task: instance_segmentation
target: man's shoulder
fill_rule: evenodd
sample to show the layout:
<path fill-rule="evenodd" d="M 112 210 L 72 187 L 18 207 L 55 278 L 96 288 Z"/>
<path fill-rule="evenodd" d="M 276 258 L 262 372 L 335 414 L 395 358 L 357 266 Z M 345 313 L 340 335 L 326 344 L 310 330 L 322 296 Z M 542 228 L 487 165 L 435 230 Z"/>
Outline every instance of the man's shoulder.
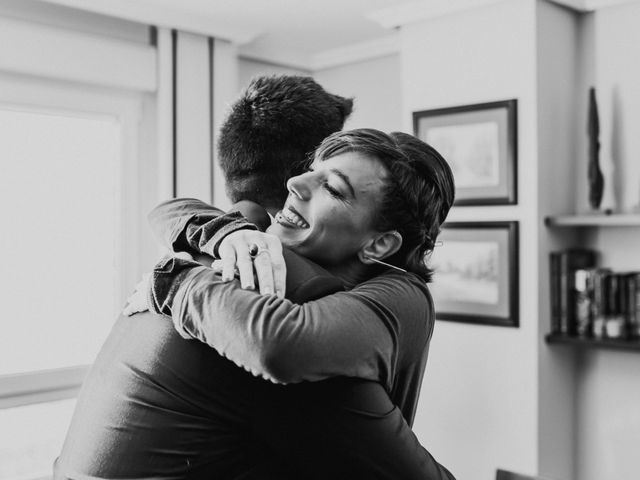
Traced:
<path fill-rule="evenodd" d="M 295 303 L 302 303 L 320 298 L 324 296 L 344 290 L 344 285 L 340 279 L 312 261 L 298 254 L 287 248 L 283 248 L 283 253 L 287 269 L 286 287 L 287 297 Z"/>

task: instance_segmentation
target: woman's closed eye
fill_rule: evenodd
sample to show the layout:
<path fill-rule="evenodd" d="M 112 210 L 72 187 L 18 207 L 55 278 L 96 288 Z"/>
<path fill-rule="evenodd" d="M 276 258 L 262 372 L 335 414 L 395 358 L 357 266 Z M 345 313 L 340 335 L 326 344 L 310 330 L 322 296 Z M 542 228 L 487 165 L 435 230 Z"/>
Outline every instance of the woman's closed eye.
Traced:
<path fill-rule="evenodd" d="M 336 198 L 341 200 L 345 200 L 345 197 L 340 191 L 333 187 L 325 180 L 322 185 L 325 190 L 332 196 Z"/>
<path fill-rule="evenodd" d="M 341 200 L 345 200 L 347 198 L 338 189 L 334 187 L 325 179 L 322 183 L 322 187 L 333 197 Z M 313 165 L 311 165 L 305 169 L 305 173 L 311 173 L 315 172 Z"/>

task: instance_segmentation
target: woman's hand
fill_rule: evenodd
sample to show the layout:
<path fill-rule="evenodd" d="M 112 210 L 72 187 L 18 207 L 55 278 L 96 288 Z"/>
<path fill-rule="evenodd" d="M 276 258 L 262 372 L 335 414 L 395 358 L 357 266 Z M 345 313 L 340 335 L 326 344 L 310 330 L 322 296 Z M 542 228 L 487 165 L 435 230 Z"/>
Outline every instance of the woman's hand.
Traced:
<path fill-rule="evenodd" d="M 255 289 L 254 268 L 260 293 L 268 295 L 274 293 L 279 297 L 283 298 L 285 294 L 286 282 L 286 267 L 282 251 L 282 246 L 278 237 L 262 232 L 250 230 L 238 230 L 226 236 L 221 242 L 218 248 L 218 254 L 221 260 L 223 281 L 230 281 L 234 278 L 234 274 L 237 266 L 242 289 Z"/>
<path fill-rule="evenodd" d="M 151 276 L 150 272 L 143 275 L 143 276 L 141 281 L 137 284 L 133 293 L 127 300 L 127 304 L 122 313 L 127 316 L 130 316 L 136 313 L 143 312 L 149 310 L 149 306 L 147 302 Z"/>

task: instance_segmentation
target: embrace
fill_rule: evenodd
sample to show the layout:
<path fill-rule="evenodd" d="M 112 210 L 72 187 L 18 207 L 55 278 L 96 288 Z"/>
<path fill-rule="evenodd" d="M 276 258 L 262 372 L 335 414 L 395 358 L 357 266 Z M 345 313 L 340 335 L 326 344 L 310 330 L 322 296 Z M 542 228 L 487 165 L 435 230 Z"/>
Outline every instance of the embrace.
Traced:
<path fill-rule="evenodd" d="M 430 146 L 407 133 L 385 133 L 371 129 L 341 130 L 353 101 L 326 92 L 309 77 L 282 76 L 256 78 L 232 108 L 222 128 L 218 147 L 228 193 L 235 206 L 227 213 L 195 199 L 174 199 L 157 206 L 148 217 L 158 239 L 174 253 L 160 261 L 131 298 L 125 313 L 116 322 L 83 386 L 63 449 L 54 467 L 55 479 L 383 479 L 451 479 L 455 478 L 422 447 L 411 430 L 435 322 L 434 306 L 427 285 L 433 274 L 423 260 L 432 249 L 454 199 L 453 175 L 446 161 Z"/>

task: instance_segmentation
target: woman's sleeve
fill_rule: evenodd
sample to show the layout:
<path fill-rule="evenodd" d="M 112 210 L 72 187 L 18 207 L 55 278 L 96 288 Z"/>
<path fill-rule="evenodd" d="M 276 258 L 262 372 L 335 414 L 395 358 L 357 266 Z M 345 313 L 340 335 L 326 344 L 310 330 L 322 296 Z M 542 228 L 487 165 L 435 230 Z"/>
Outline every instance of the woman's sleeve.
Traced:
<path fill-rule="evenodd" d="M 262 296 L 256 292 L 239 288 L 237 281 L 225 283 L 210 269 L 188 265 L 177 259 L 168 259 L 154 270 L 153 285 L 155 310 L 172 316 L 176 329 L 186 338 L 194 338 L 208 344 L 224 356 L 253 373 L 278 383 L 316 381 L 336 376 L 350 376 L 379 381 L 389 389 L 391 379 L 395 377 L 399 332 L 403 322 L 426 321 L 428 303 L 418 284 L 394 275 L 385 275 L 364 283 L 350 291 L 337 293 L 300 305 L 272 296 Z"/>
<path fill-rule="evenodd" d="M 148 218 L 151 227 L 157 240 L 173 252 L 186 251 L 190 252 L 203 253 L 216 257 L 219 243 L 228 234 L 240 229 L 256 229 L 256 226 L 250 223 L 238 212 L 225 213 L 218 209 L 197 199 L 187 198 L 183 199 L 173 199 L 160 204 L 151 211 Z"/>

